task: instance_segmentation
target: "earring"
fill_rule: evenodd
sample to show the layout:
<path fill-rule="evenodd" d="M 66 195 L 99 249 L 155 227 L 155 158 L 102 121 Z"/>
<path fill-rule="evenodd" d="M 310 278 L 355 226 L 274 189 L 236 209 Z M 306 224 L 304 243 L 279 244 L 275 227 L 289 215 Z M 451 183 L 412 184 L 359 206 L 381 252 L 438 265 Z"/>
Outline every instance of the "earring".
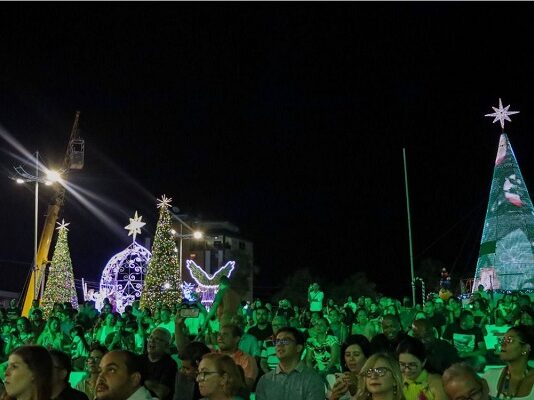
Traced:
<path fill-rule="evenodd" d="M 523 351 L 521 354 L 524 356 L 527 355 L 527 351 Z"/>
<path fill-rule="evenodd" d="M 393 385 L 393 395 L 396 396 L 397 394 L 397 385 L 395 385 L 397 384 Z"/>

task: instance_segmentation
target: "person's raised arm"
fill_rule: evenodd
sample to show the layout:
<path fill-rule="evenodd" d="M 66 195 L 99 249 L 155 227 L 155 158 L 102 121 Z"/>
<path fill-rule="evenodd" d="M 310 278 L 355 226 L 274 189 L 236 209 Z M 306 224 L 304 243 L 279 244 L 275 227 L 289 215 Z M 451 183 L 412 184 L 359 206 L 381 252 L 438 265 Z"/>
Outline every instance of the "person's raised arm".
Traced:
<path fill-rule="evenodd" d="M 186 345 L 190 343 L 190 340 L 186 332 L 186 328 L 185 324 L 184 319 L 180 314 L 181 308 L 178 308 L 175 317 L 175 344 L 179 355 L 181 354 Z"/>

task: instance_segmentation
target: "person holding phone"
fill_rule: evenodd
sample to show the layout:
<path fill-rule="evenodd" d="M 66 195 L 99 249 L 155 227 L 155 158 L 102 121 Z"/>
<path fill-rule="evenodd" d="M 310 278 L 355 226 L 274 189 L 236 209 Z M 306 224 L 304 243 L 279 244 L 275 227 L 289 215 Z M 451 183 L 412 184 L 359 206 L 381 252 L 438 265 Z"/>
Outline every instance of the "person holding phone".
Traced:
<path fill-rule="evenodd" d="M 205 308 L 198 299 L 190 303 L 182 305 L 179 310 L 180 315 L 184 320 L 185 325 L 189 334 L 193 336 L 197 336 L 206 319 L 207 312 Z"/>
<path fill-rule="evenodd" d="M 358 376 L 363 366 L 372 352 L 371 346 L 369 340 L 363 335 L 356 334 L 349 336 L 342 346 L 341 351 L 341 362 L 343 373 L 328 374 L 326 377 L 329 389 L 327 395 L 328 400 L 348 400 L 357 393 L 358 385 Z"/>

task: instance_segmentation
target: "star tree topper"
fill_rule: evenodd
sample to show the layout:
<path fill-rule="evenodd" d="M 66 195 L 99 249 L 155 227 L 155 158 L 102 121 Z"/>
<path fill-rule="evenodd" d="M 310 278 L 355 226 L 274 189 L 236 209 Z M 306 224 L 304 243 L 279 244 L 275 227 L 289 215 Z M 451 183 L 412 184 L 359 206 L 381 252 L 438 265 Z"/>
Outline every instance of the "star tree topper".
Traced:
<path fill-rule="evenodd" d="M 495 112 L 493 113 L 487 114 L 484 116 L 489 117 L 494 117 L 493 123 L 500 121 L 501 128 L 504 130 L 504 125 L 505 121 L 507 121 L 512 122 L 508 115 L 511 115 L 519 113 L 519 111 L 508 111 L 510 105 L 507 106 L 503 108 L 502 101 L 500 97 L 499 100 L 499 107 L 492 107 Z"/>
<path fill-rule="evenodd" d="M 170 203 L 172 202 L 172 198 L 167 198 L 166 195 L 163 195 L 162 198 L 157 200 L 157 208 L 163 208 L 161 207 L 170 208 Z"/>
<path fill-rule="evenodd" d="M 61 222 L 57 222 L 55 223 L 59 226 L 56 229 L 61 232 L 63 230 L 69 231 L 67 230 L 70 230 L 66 227 L 71 224 L 69 223 L 65 223 L 64 219 L 63 218 Z"/>
<path fill-rule="evenodd" d="M 133 236 L 133 241 L 135 242 L 137 234 L 141 234 L 141 229 L 146 223 L 142 221 L 142 216 L 138 216 L 138 214 L 136 210 L 135 213 L 134 218 L 129 218 L 130 222 L 130 224 L 124 227 L 125 229 L 129 231 L 128 236 L 134 235 Z"/>

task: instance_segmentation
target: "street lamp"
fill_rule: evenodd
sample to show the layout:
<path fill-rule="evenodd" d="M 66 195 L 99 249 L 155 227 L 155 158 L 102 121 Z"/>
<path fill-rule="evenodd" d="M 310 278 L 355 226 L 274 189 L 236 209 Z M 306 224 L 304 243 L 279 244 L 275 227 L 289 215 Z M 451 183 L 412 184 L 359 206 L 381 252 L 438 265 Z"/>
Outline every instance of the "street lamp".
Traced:
<path fill-rule="evenodd" d="M 193 233 L 188 234 L 184 234 L 183 231 L 183 225 L 180 225 L 180 234 L 179 234 L 174 230 L 171 231 L 172 234 L 180 239 L 178 253 L 179 251 L 180 265 L 181 266 L 182 266 L 183 258 L 183 239 L 192 239 L 199 240 L 203 238 L 204 236 L 202 232 L 200 231 L 193 231 Z"/>
<path fill-rule="evenodd" d="M 178 214 L 180 210 L 178 207 L 173 207 L 170 211 L 173 218 L 177 220 L 180 224 L 180 233 L 178 234 L 176 230 L 172 229 L 171 232 L 172 235 L 180 239 L 179 245 L 179 249 L 180 269 L 182 268 L 183 262 L 183 239 L 192 239 L 199 240 L 203 238 L 204 234 L 200 231 L 196 230 L 180 218 Z M 186 234 L 183 233 L 183 229 L 184 226 L 192 233 Z"/>
<path fill-rule="evenodd" d="M 48 186 L 52 185 L 53 183 L 61 181 L 61 176 L 59 172 L 51 170 L 45 169 L 46 176 L 41 176 L 39 173 L 39 152 L 35 151 L 35 175 L 30 174 L 21 166 L 14 167 L 14 169 L 17 174 L 16 176 L 11 176 L 10 178 L 16 181 L 17 184 L 22 184 L 30 182 L 35 183 L 34 230 L 34 251 L 33 270 L 37 271 L 39 267 L 37 264 L 38 240 L 38 205 L 39 183 L 43 183 Z M 39 288 L 37 280 L 34 280 L 34 299 L 38 298 Z M 44 274 L 40 283 L 44 283 Z"/>

